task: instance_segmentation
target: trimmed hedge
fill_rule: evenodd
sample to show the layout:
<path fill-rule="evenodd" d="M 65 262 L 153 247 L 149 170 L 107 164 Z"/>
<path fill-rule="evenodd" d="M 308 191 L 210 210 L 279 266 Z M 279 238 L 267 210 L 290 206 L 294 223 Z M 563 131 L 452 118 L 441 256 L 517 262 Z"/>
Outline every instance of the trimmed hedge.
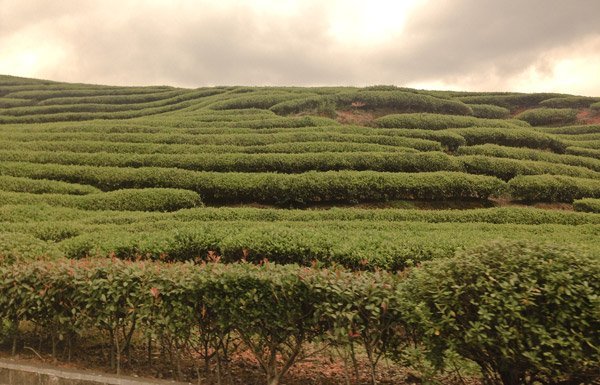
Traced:
<path fill-rule="evenodd" d="M 591 109 L 597 112 L 600 111 L 600 102 L 597 102 L 593 103 L 589 106 L 590 108 Z"/>
<path fill-rule="evenodd" d="M 436 114 L 418 113 L 412 114 L 393 114 L 384 116 L 375 120 L 376 126 L 387 128 L 411 128 L 433 130 L 440 130 L 450 128 L 479 127 L 502 127 L 506 128 L 527 127 L 527 123 L 517 120 L 487 119 L 482 119 L 474 117 L 464 116 L 457 116 Z"/>
<path fill-rule="evenodd" d="M 7 193 L 0 193 L 4 200 L 1 204 L 13 203 L 22 204 L 46 204 L 57 206 L 71 207 L 86 210 L 144 211 L 173 211 L 185 208 L 201 206 L 202 202 L 198 194 L 191 191 L 176 189 L 147 188 L 145 189 L 129 189 L 78 196 L 73 195 L 51 194 Z"/>
<path fill-rule="evenodd" d="M 514 110 L 520 107 L 535 107 L 541 102 L 548 99 L 565 96 L 564 94 L 550 93 L 533 93 L 529 94 L 519 93 L 508 93 L 504 94 L 485 95 L 487 94 L 465 96 L 461 96 L 454 98 L 468 104 L 490 104 L 507 108 Z"/>
<path fill-rule="evenodd" d="M 581 147 L 572 146 L 568 146 L 565 151 L 567 154 L 571 154 L 581 156 L 588 157 L 596 159 L 600 159 L 600 149 L 587 148 Z"/>
<path fill-rule="evenodd" d="M 573 108 L 578 109 L 583 108 L 587 108 L 594 102 L 598 101 L 598 98 L 582 96 L 568 96 L 564 97 L 560 97 L 547 99 L 539 103 L 540 106 L 552 108 Z"/>
<path fill-rule="evenodd" d="M 586 198 L 600 198 L 600 181 L 596 180 L 554 175 L 537 175 L 533 176 L 518 176 L 508 182 L 508 189 L 513 199 L 528 201 L 567 202 L 572 202 L 577 199 Z"/>
<path fill-rule="evenodd" d="M 0 166 L 0 174 L 36 178 L 48 178 L 65 181 L 90 184 L 104 190 L 153 187 L 178 188 L 199 192 L 205 202 L 266 202 L 284 204 L 297 203 L 379 201 L 402 199 L 436 200 L 453 199 L 486 199 L 490 196 L 498 193 L 505 184 L 497 178 L 453 172 L 409 173 L 394 173 L 367 171 L 348 171 L 310 172 L 298 174 L 250 173 L 227 173 L 199 172 L 169 168 L 124 168 L 2 162 Z"/>
<path fill-rule="evenodd" d="M 549 210 L 526 207 L 502 207 L 462 210 L 433 210 L 384 208 L 364 209 L 354 207 L 348 208 L 335 207 L 321 210 L 313 209 L 300 209 L 208 207 L 185 209 L 170 213 L 100 211 L 92 212 L 69 208 L 61 208 L 44 205 L 0 205 L 0 222 L 9 223 L 30 223 L 34 225 L 43 222 L 51 223 L 69 221 L 79 228 L 91 225 L 150 223 L 160 221 L 196 222 L 217 221 L 249 221 L 272 222 L 282 221 L 295 222 L 350 221 L 422 222 L 437 223 L 462 223 L 477 222 L 499 224 L 556 224 L 571 225 L 600 224 L 600 216 L 591 214 Z"/>
<path fill-rule="evenodd" d="M 91 194 L 100 192 L 100 190 L 92 186 L 42 179 L 31 179 L 27 178 L 2 175 L 0 178 L 0 190 L 5 191 L 21 192 L 39 194 L 46 193 L 67 194 L 80 195 Z"/>
<path fill-rule="evenodd" d="M 431 351 L 442 361 L 444 351 L 449 348 L 478 364 L 484 377 L 484 383 L 514 385 L 539 383 L 550 384 L 591 384 L 597 380 L 600 352 L 596 345 L 600 338 L 600 324 L 597 294 L 600 290 L 600 265 L 598 256 L 559 246 L 527 243 L 498 243 L 460 254 L 453 258 L 430 262 L 420 269 L 414 269 L 404 289 L 410 300 L 418 304 L 415 314 L 422 314 L 416 325 Z"/>
<path fill-rule="evenodd" d="M 132 154 L 96 152 L 91 153 L 55 152 L 9 152 L 0 150 L 0 161 L 9 161 L 95 166 L 140 167 L 171 167 L 188 170 L 226 172 L 269 172 L 298 173 L 310 171 L 349 170 L 365 170 L 399 172 L 456 171 L 463 171 L 460 163 L 453 157 L 441 152 L 410 153 L 376 152 L 334 152 L 287 154 Z M 64 192 L 62 191 L 42 191 L 46 192 Z"/>
<path fill-rule="evenodd" d="M 474 156 L 460 156 L 456 158 L 463 166 L 465 172 L 472 174 L 479 174 L 495 176 L 504 180 L 509 180 L 519 175 L 539 175 L 543 174 L 571 176 L 594 179 L 600 179 L 600 173 L 583 167 L 558 164 L 542 161 L 522 160 L 503 158 L 499 158 L 488 156 L 472 155 Z"/>
<path fill-rule="evenodd" d="M 572 123 L 576 121 L 578 111 L 576 109 L 564 108 L 537 108 L 535 109 L 527 110 L 515 116 L 516 119 L 524 120 L 533 126 L 556 125 L 563 125 Z"/>
<path fill-rule="evenodd" d="M 469 105 L 473 111 L 473 115 L 478 118 L 495 119 L 508 119 L 510 116 L 510 110 L 506 108 L 493 105 L 485 104 L 469 104 Z"/>
<path fill-rule="evenodd" d="M 348 108 L 375 109 L 382 108 L 395 110 L 399 112 L 425 112 L 445 114 L 468 115 L 472 115 L 473 111 L 469 106 L 459 101 L 439 98 L 427 95 L 401 91 L 388 91 L 360 90 L 359 91 L 338 93 L 334 97 L 338 108 Z"/>
<path fill-rule="evenodd" d="M 551 135 L 529 129 L 513 129 L 491 128 L 465 128 L 451 130 L 461 135 L 466 141 L 468 145 L 494 144 L 512 147 L 523 147 L 537 149 L 547 149 L 559 153 L 564 153 L 566 149 L 567 144 Z"/>
<path fill-rule="evenodd" d="M 584 167 L 595 171 L 600 172 L 600 160 L 592 159 L 582 156 L 561 154 L 557 154 L 546 151 L 523 148 L 518 148 L 488 144 L 478 145 L 460 147 L 457 151 L 457 155 L 482 155 L 495 157 L 541 161 Z"/>
<path fill-rule="evenodd" d="M 600 213 L 600 199 L 584 198 L 586 199 L 581 199 L 573 201 L 573 206 L 575 211 L 595 213 Z"/>

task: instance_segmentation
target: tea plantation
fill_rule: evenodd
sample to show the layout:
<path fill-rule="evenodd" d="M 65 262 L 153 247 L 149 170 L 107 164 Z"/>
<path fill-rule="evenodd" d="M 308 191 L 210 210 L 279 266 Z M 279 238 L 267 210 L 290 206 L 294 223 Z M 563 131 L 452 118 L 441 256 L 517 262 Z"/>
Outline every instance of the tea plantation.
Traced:
<path fill-rule="evenodd" d="M 275 385 L 297 375 L 296 370 L 308 356 L 328 357 L 347 368 L 345 380 L 360 383 L 392 383 L 390 365 L 425 383 L 450 383 L 464 377 L 482 384 L 591 384 L 600 376 L 600 98 L 559 94 L 485 93 L 419 90 L 392 86 L 354 87 L 217 87 L 190 89 L 167 87 L 111 87 L 0 76 L 0 337 L 6 352 L 21 353 L 34 344 L 40 352 L 64 361 L 86 356 L 118 372 L 144 370 L 160 362 L 160 375 L 183 380 L 229 381 L 240 355 L 250 356 L 264 384 Z"/>

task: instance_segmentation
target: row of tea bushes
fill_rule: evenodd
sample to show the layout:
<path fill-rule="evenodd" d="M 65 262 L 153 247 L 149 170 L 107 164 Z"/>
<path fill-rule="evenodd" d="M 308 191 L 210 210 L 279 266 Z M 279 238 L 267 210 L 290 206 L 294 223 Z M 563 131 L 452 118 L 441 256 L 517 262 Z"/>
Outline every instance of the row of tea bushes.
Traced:
<path fill-rule="evenodd" d="M 120 211 L 83 211 L 79 209 L 60 207 L 54 207 L 44 204 L 0 204 L 0 222 L 5 225 L 27 222 L 41 225 L 45 223 L 68 222 L 80 227 L 97 224 L 132 224 L 140 222 L 146 223 L 171 220 L 183 223 L 192 221 L 203 222 L 222 221 L 249 221 L 272 222 L 284 221 L 295 222 L 348 221 L 422 222 L 435 223 L 478 223 L 534 225 L 541 224 L 579 225 L 592 224 L 600 224 L 600 216 L 587 213 L 567 211 L 557 211 L 527 207 L 499 207 L 463 210 L 433 210 L 382 208 L 371 209 L 334 207 L 327 209 L 287 209 L 234 207 L 202 207 L 161 213 Z"/>
<path fill-rule="evenodd" d="M 4 162 L 0 166 L 0 175 L 6 175 L 35 178 L 45 178 L 92 185 L 104 190 L 157 187 L 186 189 L 198 192 L 205 202 L 260 202 L 283 203 L 349 202 L 397 200 L 399 199 L 426 200 L 469 199 L 484 200 L 493 195 L 498 194 L 505 184 L 495 177 L 468 174 L 457 172 L 404 173 L 393 173 L 369 171 L 346 171 L 310 172 L 299 174 L 253 173 L 228 173 L 200 172 L 170 168 L 126 168 Z"/>
<path fill-rule="evenodd" d="M 143 189 L 126 189 L 107 192 L 88 193 L 84 195 L 71 195 L 52 193 L 37 194 L 18 192 L 0 192 L 4 204 L 29 204 L 33 205 L 46 204 L 53 206 L 69 207 L 84 210 L 145 211 L 174 211 L 186 208 L 201 206 L 202 201 L 197 193 L 187 190 L 168 188 L 145 188 Z"/>
<path fill-rule="evenodd" d="M 228 359 L 227 340 L 238 339 L 259 363 L 268 385 L 278 385 L 290 368 L 319 340 L 322 347 L 358 348 L 366 352 L 374 384 L 380 358 L 398 359 L 415 346 L 429 352 L 428 358 L 435 364 L 443 364 L 448 348 L 479 365 L 486 384 L 517 385 L 529 380 L 544 383 L 591 383 L 596 380 L 600 354 L 594 345 L 600 337 L 600 322 L 597 316 L 597 294 L 600 289 L 600 265 L 596 256 L 552 245 L 504 243 L 491 245 L 427 264 L 404 275 L 303 268 L 291 265 L 212 264 L 197 266 L 186 264 L 128 263 L 113 260 L 45 261 L 0 265 L 0 319 L 13 327 L 9 329 L 15 352 L 18 346 L 19 324 L 24 321 L 35 322 L 40 332 L 52 336 L 54 355 L 58 350 L 56 341 L 65 341 L 70 347 L 75 339 L 93 338 L 110 346 L 111 365 L 118 373 L 128 352 L 136 343 L 135 334 L 155 341 L 158 349 L 169 349 L 168 341 L 176 341 L 175 354 L 196 350 L 206 368 L 214 360 Z"/>

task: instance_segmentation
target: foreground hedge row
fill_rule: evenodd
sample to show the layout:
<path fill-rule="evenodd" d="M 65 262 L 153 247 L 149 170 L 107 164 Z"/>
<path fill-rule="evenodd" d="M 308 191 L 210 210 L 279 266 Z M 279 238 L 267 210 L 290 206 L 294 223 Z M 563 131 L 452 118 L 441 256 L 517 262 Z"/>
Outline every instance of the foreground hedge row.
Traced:
<path fill-rule="evenodd" d="M 6 241 L 13 246 L 0 252 L 12 257 L 36 257 L 29 245 L 47 241 L 43 254 L 59 255 L 77 259 L 89 256 L 112 256 L 129 260 L 145 259 L 168 261 L 201 261 L 217 255 L 223 262 L 235 262 L 244 259 L 255 262 L 265 259 L 278 263 L 295 263 L 307 266 L 317 262 L 325 266 L 339 265 L 358 270 L 397 270 L 425 261 L 450 256 L 458 250 L 474 246 L 480 242 L 498 239 L 551 241 L 566 244 L 584 244 L 599 250 L 597 242 L 597 225 L 566 226 L 549 224 L 526 225 L 480 223 L 431 223 L 388 221 L 384 219 L 347 221 L 341 220 L 300 221 L 246 220 L 205 220 L 200 215 L 197 220 L 191 215 L 182 219 L 160 219 L 152 221 L 125 221 L 97 219 L 91 223 L 80 220 L 54 222 L 0 223 L 0 232 L 11 234 L 18 239 L 25 235 L 36 237 L 38 241 L 18 245 L 6 234 Z"/>
<path fill-rule="evenodd" d="M 374 384 L 380 359 L 386 357 L 406 363 L 406 356 L 422 350 L 435 368 L 442 369 L 448 348 L 479 365 L 486 383 L 509 385 L 544 383 L 590 383 L 598 378 L 600 325 L 597 315 L 597 294 L 600 289 L 600 266 L 598 257 L 554 246 L 525 244 L 497 244 L 418 267 L 404 276 L 387 273 L 352 273 L 342 270 L 323 270 L 265 264 L 209 265 L 129 263 L 107 260 L 39 262 L 0 266 L 0 319 L 9 324 L 15 352 L 19 346 L 19 324 L 24 321 L 34 322 L 42 333 L 52 336 L 52 351 L 56 355 L 61 340 L 71 348 L 75 339 L 90 338 L 110 346 L 110 365 L 118 371 L 137 340 L 147 339 L 150 354 L 156 349 L 164 349 L 177 356 L 172 365 L 186 352 L 196 350 L 200 365 L 208 369 L 215 360 L 218 366 L 231 355 L 231 340 L 240 341 L 259 363 L 268 385 L 277 385 L 288 370 L 314 348 L 328 347 L 351 351 L 358 347 L 366 353 Z"/>
<path fill-rule="evenodd" d="M 262 202 L 285 203 L 336 202 L 376 201 L 400 199 L 442 200 L 447 199 L 486 199 L 490 196 L 498 193 L 504 184 L 501 180 L 491 177 L 452 172 L 412 173 L 392 173 L 368 171 L 349 171 L 309 172 L 300 174 L 250 173 L 224 173 L 202 172 L 165 168 L 123 168 L 3 162 L 0 166 L 0 175 L 6 175 L 36 178 L 45 178 L 92 185 L 104 190 L 153 187 L 178 188 L 199 192 L 205 202 Z"/>

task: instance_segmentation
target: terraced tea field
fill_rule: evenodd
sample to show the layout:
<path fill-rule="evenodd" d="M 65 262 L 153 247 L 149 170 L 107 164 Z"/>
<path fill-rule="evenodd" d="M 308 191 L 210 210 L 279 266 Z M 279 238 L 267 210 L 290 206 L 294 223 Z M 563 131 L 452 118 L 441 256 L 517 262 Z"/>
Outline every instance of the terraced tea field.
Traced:
<path fill-rule="evenodd" d="M 378 289 L 396 287 L 396 273 L 431 260 L 443 260 L 477 246 L 496 241 L 548 242 L 584 251 L 598 260 L 600 253 L 600 98 L 555 94 L 482 93 L 419 90 L 389 86 L 359 87 L 217 87 L 193 89 L 166 87 L 115 87 L 65 83 L 0 76 L 0 257 L 5 267 L 0 292 L 11 290 L 11 274 L 25 281 L 37 275 L 48 279 L 27 284 L 35 292 L 58 290 L 55 299 L 81 292 L 82 283 L 100 279 L 90 271 L 104 271 L 101 282 L 137 277 L 130 282 L 150 299 L 159 297 L 152 261 L 169 273 L 161 278 L 160 295 L 185 291 L 194 278 L 207 284 L 202 289 L 232 301 L 219 306 L 209 301 L 194 310 L 203 314 L 196 325 L 212 310 L 235 323 L 208 336 L 222 336 L 234 330 L 254 353 L 272 385 L 275 381 L 266 352 L 282 355 L 284 375 L 298 355 L 297 345 L 278 346 L 291 339 L 299 344 L 317 329 L 279 336 L 279 343 L 268 339 L 277 333 L 261 322 L 238 329 L 243 320 L 229 311 L 251 305 L 236 302 L 244 293 L 261 291 L 262 284 L 238 284 L 247 273 L 257 282 L 269 279 L 244 263 L 212 267 L 214 277 L 226 277 L 224 285 L 211 281 L 205 271 L 190 279 L 186 274 L 209 261 L 290 264 L 313 267 L 307 279 L 332 288 L 330 280 L 357 281 L 358 292 L 372 290 L 377 310 L 392 304 Z M 52 340 L 80 334 L 89 324 L 111 335 L 111 365 L 119 368 L 128 353 L 118 343 L 130 344 L 136 323 L 144 323 L 127 312 L 83 322 L 73 314 L 55 314 L 47 309 L 32 311 L 31 298 L 20 303 L 4 302 L 5 325 L 26 321 L 60 332 Z M 296 267 L 282 266 L 267 274 L 280 278 L 272 282 L 289 302 L 304 295 L 288 288 L 285 277 L 297 276 Z M 109 287 L 96 307 L 114 300 L 121 308 L 142 309 L 145 305 L 130 299 L 130 288 L 117 295 Z M 153 338 L 165 346 L 188 346 L 189 338 L 150 334 L 148 348 L 151 352 Z M 161 313 L 161 334 L 186 329 Z M 373 350 L 384 350 L 380 342 L 360 340 L 371 364 Z M 332 293 L 318 290 L 308 297 L 334 302 Z M 273 334 L 258 347 L 251 342 L 266 330 Z M 287 317 L 270 308 L 269 319 Z M 365 295 L 343 297 L 353 304 Z M 63 279 L 70 276 L 81 280 L 72 285 Z M 213 350 L 223 353 L 223 338 Z M 576 370 L 588 370 L 594 359 Z M 227 285 L 242 285 L 230 293 Z M 207 366 L 214 361 L 206 350 Z M 340 267 L 344 273 L 326 275 Z M 56 304 L 46 297 L 40 302 Z"/>

